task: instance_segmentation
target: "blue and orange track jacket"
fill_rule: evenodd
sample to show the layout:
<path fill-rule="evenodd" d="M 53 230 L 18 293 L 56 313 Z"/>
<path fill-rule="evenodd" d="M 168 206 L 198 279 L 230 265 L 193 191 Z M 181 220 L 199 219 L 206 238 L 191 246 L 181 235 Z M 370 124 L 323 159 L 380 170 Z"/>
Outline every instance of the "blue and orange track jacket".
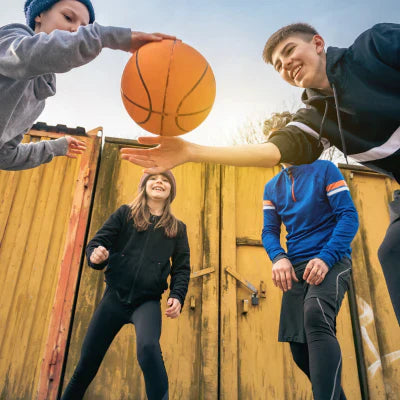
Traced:
<path fill-rule="evenodd" d="M 351 253 L 350 245 L 358 229 L 358 216 L 345 181 L 339 169 L 331 161 L 319 160 L 309 164 L 287 167 L 265 185 L 263 206 L 264 220 L 262 235 L 263 245 L 272 261 L 278 256 L 286 255 L 293 265 L 314 258 L 321 258 L 330 268 L 344 256 L 350 257 Z M 287 254 L 282 247 L 280 241 L 281 221 L 285 225 L 287 232 Z"/>

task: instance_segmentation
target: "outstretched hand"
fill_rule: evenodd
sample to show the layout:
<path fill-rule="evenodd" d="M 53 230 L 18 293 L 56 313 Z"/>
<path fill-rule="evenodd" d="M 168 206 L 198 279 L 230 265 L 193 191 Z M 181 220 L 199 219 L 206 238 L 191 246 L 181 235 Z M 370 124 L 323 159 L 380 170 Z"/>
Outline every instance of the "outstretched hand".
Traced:
<path fill-rule="evenodd" d="M 82 154 L 86 149 L 86 143 L 82 141 L 78 140 L 73 137 L 69 136 L 65 136 L 66 139 L 68 143 L 68 149 L 66 154 L 64 155 L 70 158 L 77 158 L 77 154 Z"/>
<path fill-rule="evenodd" d="M 139 143 L 149 145 L 159 145 L 150 149 L 136 148 L 123 148 L 120 150 L 121 154 L 121 158 L 129 161 L 145 168 L 144 172 L 152 174 L 163 172 L 166 170 L 189 161 L 190 153 L 190 147 L 192 144 L 177 137 L 168 137 L 159 136 L 155 137 L 141 137 L 138 139 Z"/>
<path fill-rule="evenodd" d="M 142 32 L 132 31 L 131 36 L 131 45 L 130 52 L 134 53 L 136 51 L 142 46 L 148 43 L 160 41 L 164 39 L 176 40 L 175 36 L 168 35 L 160 33 L 148 33 Z"/>
<path fill-rule="evenodd" d="M 170 307 L 166 309 L 165 314 L 168 317 L 173 319 L 178 317 L 180 313 L 181 309 L 181 304 L 179 300 L 175 298 L 169 298 L 167 302 L 167 305 Z"/>

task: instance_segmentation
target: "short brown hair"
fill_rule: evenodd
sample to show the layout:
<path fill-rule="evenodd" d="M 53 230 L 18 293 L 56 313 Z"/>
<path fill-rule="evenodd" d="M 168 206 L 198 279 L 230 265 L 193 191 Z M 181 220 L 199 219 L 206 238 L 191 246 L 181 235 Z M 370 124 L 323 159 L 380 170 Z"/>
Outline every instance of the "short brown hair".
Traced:
<path fill-rule="evenodd" d="M 267 63 L 272 64 L 272 54 L 275 49 L 279 43 L 291 36 L 295 35 L 302 36 L 308 40 L 311 40 L 314 35 L 319 35 L 315 28 L 308 24 L 304 23 L 295 23 L 283 27 L 270 36 L 265 45 L 262 56 L 264 61 Z"/>

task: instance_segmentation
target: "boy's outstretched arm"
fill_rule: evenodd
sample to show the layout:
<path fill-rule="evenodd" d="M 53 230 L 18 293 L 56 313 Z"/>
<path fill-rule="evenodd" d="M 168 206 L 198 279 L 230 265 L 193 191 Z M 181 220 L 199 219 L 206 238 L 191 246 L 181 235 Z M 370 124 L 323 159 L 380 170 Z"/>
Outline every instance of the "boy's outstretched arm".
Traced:
<path fill-rule="evenodd" d="M 28 79 L 48 73 L 63 73 L 88 63 L 98 56 L 103 48 L 133 52 L 137 50 L 142 46 L 147 43 L 164 39 L 176 39 L 172 36 L 158 33 L 151 34 L 133 31 L 129 28 L 109 27 L 96 23 L 80 27 L 77 32 L 72 32 L 60 30 L 56 30 L 48 34 L 42 32 L 33 35 L 29 28 L 19 24 L 13 24 L 0 28 L 0 74 L 12 79 Z"/>
<path fill-rule="evenodd" d="M 55 140 L 43 140 L 39 142 L 23 143 L 19 143 L 22 139 L 22 134 L 20 136 L 5 144 L 0 150 L 0 170 L 6 170 L 13 171 L 29 169 L 51 161 L 55 156 L 66 156 L 70 158 L 75 158 L 86 150 L 86 144 L 79 140 L 70 136 L 66 136 Z"/>
<path fill-rule="evenodd" d="M 129 148 L 121 148 L 121 158 L 143 167 L 147 173 L 157 173 L 188 162 L 204 162 L 219 163 L 227 165 L 239 166 L 272 167 L 279 163 L 281 156 L 280 152 L 277 146 L 272 143 L 270 143 L 230 146 L 223 147 L 205 146 L 191 143 L 177 137 L 140 137 L 138 143 L 157 146 L 149 149 Z"/>

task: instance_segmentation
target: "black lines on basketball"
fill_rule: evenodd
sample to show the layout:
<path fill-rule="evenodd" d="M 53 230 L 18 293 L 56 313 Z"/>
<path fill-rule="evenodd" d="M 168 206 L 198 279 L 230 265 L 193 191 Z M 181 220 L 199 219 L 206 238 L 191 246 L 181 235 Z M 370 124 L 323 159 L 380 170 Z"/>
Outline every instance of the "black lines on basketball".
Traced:
<path fill-rule="evenodd" d="M 212 108 L 212 105 L 204 109 L 197 111 L 189 113 L 178 114 L 178 115 L 166 112 L 163 112 L 155 110 L 149 110 L 148 108 L 141 105 L 135 102 L 131 99 L 121 90 L 121 93 L 124 98 L 133 105 L 145 111 L 149 111 L 152 114 L 162 115 L 166 117 L 172 116 L 174 115 L 177 117 L 185 117 L 200 114 L 209 110 Z"/>
<path fill-rule="evenodd" d="M 170 56 L 166 81 L 164 95 L 163 102 L 161 119 L 160 128 L 160 135 L 162 135 L 163 131 L 164 120 L 165 114 L 165 110 L 167 94 L 168 87 L 172 61 L 174 49 L 175 48 L 176 40 L 174 40 L 172 45 L 171 47 Z"/>
<path fill-rule="evenodd" d="M 142 84 L 146 92 L 147 97 L 148 99 L 149 105 L 148 112 L 149 110 L 147 117 L 142 121 L 136 123 L 140 124 L 143 124 L 147 122 L 150 119 L 152 111 L 152 103 L 150 94 L 142 75 L 140 70 L 139 61 L 139 49 L 136 53 L 136 65 L 139 76 Z M 125 96 L 124 94 L 125 98 L 128 98 Z M 145 109 L 146 111 L 146 108 L 142 108 Z M 134 104 L 132 101 L 131 102 Z"/>
<path fill-rule="evenodd" d="M 215 79 L 211 67 L 203 56 L 196 50 L 178 40 L 166 39 L 158 42 L 152 42 L 145 45 L 132 55 L 125 68 L 121 82 L 121 95 L 123 103 L 128 113 L 135 122 L 144 129 L 154 134 L 170 136 L 180 135 L 193 130 L 205 119 L 211 110 L 215 99 Z"/>
<path fill-rule="evenodd" d="M 178 128 L 185 132 L 189 132 L 180 126 L 178 119 L 180 117 L 179 112 L 180 109 L 182 105 L 185 100 L 195 89 L 200 83 L 206 74 L 209 66 L 207 62 L 205 69 L 199 79 L 195 84 L 187 93 L 182 99 L 179 104 L 177 108 L 176 113 L 175 122 Z M 192 113 L 190 114 L 192 115 L 198 114 L 205 111 L 201 111 Z M 210 108 L 211 108 L 211 106 L 206 109 L 206 110 Z"/>

